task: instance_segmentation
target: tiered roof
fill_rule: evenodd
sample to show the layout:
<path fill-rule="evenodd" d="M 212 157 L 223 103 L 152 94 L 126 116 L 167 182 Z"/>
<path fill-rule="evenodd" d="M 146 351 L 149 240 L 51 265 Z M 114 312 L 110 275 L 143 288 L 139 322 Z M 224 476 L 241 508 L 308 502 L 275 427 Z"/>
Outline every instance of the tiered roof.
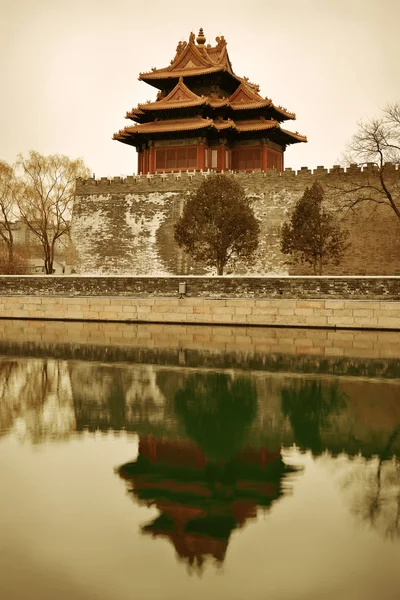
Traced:
<path fill-rule="evenodd" d="M 206 38 L 201 28 L 196 41 L 193 31 L 189 37 L 189 42 L 179 42 L 177 47 L 175 56 L 168 67 L 159 69 L 153 68 L 150 72 L 144 73 L 140 73 L 139 79 L 157 87 L 161 87 L 158 81 L 168 79 L 175 79 L 183 76 L 187 77 L 203 75 L 220 72 L 228 72 L 233 78 L 240 79 L 233 73 L 232 66 L 227 51 L 226 42 L 223 36 L 216 38 L 217 46 L 205 45 Z"/>
<path fill-rule="evenodd" d="M 238 133 L 274 130 L 274 137 L 285 144 L 289 144 L 307 141 L 306 137 L 280 128 L 280 122 L 295 119 L 295 114 L 288 111 L 284 107 L 274 105 L 271 99 L 260 95 L 259 86 L 235 75 L 228 54 L 225 40 L 223 36 L 216 38 L 217 46 L 206 45 L 202 28 L 197 38 L 191 32 L 188 43 L 180 42 L 177 47 L 176 54 L 169 67 L 158 69 L 153 69 L 149 72 L 140 74 L 139 79 L 160 88 L 156 101 L 140 104 L 126 114 L 126 118 L 136 122 L 136 125 L 126 127 L 114 135 L 114 139 L 136 146 L 147 136 L 153 134 L 204 129 L 220 131 L 227 130 Z M 202 80 L 214 77 L 214 73 L 221 73 L 230 79 L 230 85 L 225 85 L 226 89 L 234 89 L 231 93 L 223 92 L 222 87 L 218 94 L 210 84 L 210 93 L 199 95 L 189 88 L 194 76 L 201 76 Z"/>

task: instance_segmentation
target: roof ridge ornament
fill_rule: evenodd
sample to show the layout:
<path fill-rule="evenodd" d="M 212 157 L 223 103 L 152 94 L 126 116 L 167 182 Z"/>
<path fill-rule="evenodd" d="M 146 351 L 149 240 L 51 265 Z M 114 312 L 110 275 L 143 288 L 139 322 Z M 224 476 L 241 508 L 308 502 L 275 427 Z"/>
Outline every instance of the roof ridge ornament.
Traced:
<path fill-rule="evenodd" d="M 206 38 L 204 34 L 203 28 L 199 28 L 199 33 L 196 39 L 198 45 L 200 46 L 204 46 L 206 41 Z"/>

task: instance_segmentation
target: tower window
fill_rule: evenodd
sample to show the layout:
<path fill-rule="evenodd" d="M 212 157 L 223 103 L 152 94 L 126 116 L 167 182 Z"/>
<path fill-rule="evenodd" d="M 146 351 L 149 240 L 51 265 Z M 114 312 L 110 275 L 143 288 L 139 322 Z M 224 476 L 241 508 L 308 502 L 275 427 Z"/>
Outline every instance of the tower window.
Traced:
<path fill-rule="evenodd" d="M 181 147 L 174 147 L 165 149 L 163 148 L 156 148 L 156 171 L 166 171 L 192 169 L 196 169 L 198 160 L 197 147 L 191 146 Z"/>

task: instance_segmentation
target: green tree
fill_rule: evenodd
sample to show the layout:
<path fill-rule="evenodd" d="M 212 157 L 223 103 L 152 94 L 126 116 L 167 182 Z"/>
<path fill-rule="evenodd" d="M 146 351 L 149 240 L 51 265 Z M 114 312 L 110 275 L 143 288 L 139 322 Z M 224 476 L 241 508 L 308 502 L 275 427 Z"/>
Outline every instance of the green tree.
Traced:
<path fill-rule="evenodd" d="M 175 227 L 175 242 L 197 261 L 204 262 L 207 266 L 216 268 L 218 275 L 222 275 L 228 261 L 240 258 L 251 260 L 258 246 L 259 240 L 260 227 L 244 191 L 243 187 L 234 179 L 225 175 L 209 175 L 186 203 L 181 217 Z"/>
<path fill-rule="evenodd" d="M 322 275 L 324 267 L 329 260 L 339 265 L 341 257 L 348 246 L 347 237 L 347 231 L 342 229 L 334 214 L 326 209 L 324 205 L 324 193 L 321 186 L 316 181 L 311 188 L 307 188 L 301 198 L 297 201 L 289 222 L 283 225 L 281 233 L 281 251 L 285 254 L 291 256 L 293 262 L 309 263 L 313 268 L 314 274 Z"/>

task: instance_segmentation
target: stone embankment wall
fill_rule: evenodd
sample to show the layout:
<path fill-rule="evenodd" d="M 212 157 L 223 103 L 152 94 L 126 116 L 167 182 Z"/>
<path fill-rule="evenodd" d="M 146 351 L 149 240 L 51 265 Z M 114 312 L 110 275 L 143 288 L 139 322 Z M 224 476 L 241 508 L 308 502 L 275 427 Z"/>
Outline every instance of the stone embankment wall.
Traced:
<path fill-rule="evenodd" d="M 211 325 L 135 324 L 80 321 L 65 321 L 16 320 L 2 319 L 0 323 L 0 354 L 5 355 L 55 357 L 67 360 L 88 360 L 95 361 L 194 367 L 235 368 L 250 370 L 284 371 L 386 378 L 400 378 L 400 337 L 397 331 L 381 331 L 262 327 L 216 326 Z"/>
<path fill-rule="evenodd" d="M 204 274 L 205 270 L 191 261 L 174 243 L 174 225 L 179 217 L 188 194 L 196 189 L 208 174 L 196 172 L 149 176 L 133 176 L 125 178 L 78 180 L 73 218 L 72 236 L 76 253 L 75 270 L 82 274 L 124 274 L 135 275 Z M 297 172 L 287 168 L 283 173 L 240 173 L 232 175 L 243 185 L 261 224 L 260 246 L 254 262 L 250 265 L 239 262 L 230 268 L 233 274 L 310 274 L 309 267 L 289 267 L 285 256 L 280 253 L 280 232 L 283 222 L 288 219 L 294 204 L 317 179 L 325 190 L 327 201 L 337 212 L 349 234 L 350 245 L 340 265 L 328 265 L 325 272 L 329 274 L 359 275 L 400 275 L 400 222 L 388 207 L 368 204 L 362 205 L 354 211 L 338 210 L 344 195 L 339 191 L 355 181 L 365 182 L 374 176 L 371 170 L 333 168 L 329 171 L 323 167 L 317 167 L 314 171 L 304 168 Z M 396 186 L 400 187 L 400 170 L 393 168 L 392 176 Z"/>
<path fill-rule="evenodd" d="M 217 278 L 193 277 L 183 278 L 69 277 L 19 277 L 5 276 L 0 278 L 0 318 L 82 320 L 95 321 L 204 324 L 254 325 L 335 328 L 400 329 L 400 278 L 308 278 L 304 277 L 292 278 Z M 179 298 L 179 283 L 187 282 L 187 297 Z"/>

